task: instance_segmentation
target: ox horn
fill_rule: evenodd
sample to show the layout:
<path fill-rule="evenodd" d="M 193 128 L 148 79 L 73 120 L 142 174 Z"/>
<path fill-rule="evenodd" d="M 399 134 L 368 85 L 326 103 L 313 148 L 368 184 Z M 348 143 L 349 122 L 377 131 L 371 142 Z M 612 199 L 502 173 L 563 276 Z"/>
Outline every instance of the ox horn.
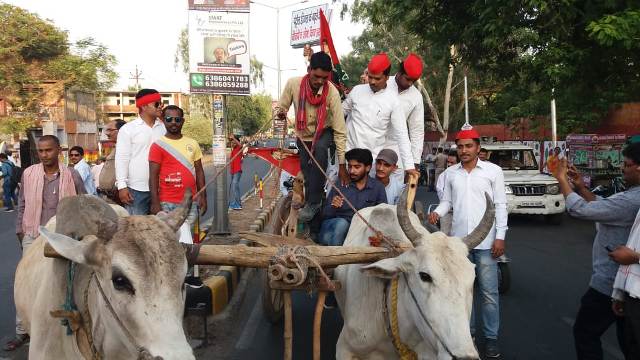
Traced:
<path fill-rule="evenodd" d="M 468 247 L 470 251 L 481 243 L 486 237 L 493 227 L 493 223 L 495 218 L 495 208 L 492 200 L 488 193 L 485 193 L 486 203 L 486 209 L 484 214 L 481 220 L 474 230 L 466 236 L 461 239 Z"/>
<path fill-rule="evenodd" d="M 416 230 L 410 220 L 409 213 L 407 207 L 407 200 L 409 191 L 407 186 L 401 195 L 398 201 L 397 206 L 397 218 L 400 226 L 402 230 L 409 240 L 410 240 L 414 247 L 419 245 L 421 242 L 422 235 Z"/>
<path fill-rule="evenodd" d="M 192 193 L 190 188 L 187 188 L 182 202 L 180 206 L 163 217 L 162 218 L 165 223 L 175 231 L 178 231 L 181 225 L 183 224 L 187 217 L 191 208 L 192 202 Z"/>

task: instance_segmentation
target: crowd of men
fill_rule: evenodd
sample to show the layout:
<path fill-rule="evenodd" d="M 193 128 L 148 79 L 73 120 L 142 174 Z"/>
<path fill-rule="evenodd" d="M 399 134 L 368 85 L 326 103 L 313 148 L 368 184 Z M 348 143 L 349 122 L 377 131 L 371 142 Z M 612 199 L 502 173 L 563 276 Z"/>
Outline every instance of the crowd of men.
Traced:
<path fill-rule="evenodd" d="M 368 64 L 363 83 L 346 92 L 344 99 L 330 80 L 333 68 L 330 56 L 320 51 L 311 56 L 307 75 L 288 80 L 278 103 L 275 114 L 284 119 L 290 107 L 294 106 L 294 123 L 304 184 L 304 205 L 298 219 L 311 228 L 314 240 L 323 245 L 342 246 L 356 211 L 383 203 L 395 204 L 404 189 L 406 177 L 420 177 L 424 134 L 424 105 L 419 91 L 413 85 L 422 76 L 423 64 L 418 56 L 410 53 L 398 66 L 395 75 L 391 76 L 392 63 L 385 53 L 375 55 Z M 37 144 L 39 163 L 23 171 L 18 199 L 5 190 L 5 204 L 17 203 L 16 233 L 24 252 L 38 235 L 38 228 L 54 216 L 60 198 L 80 194 L 98 195 L 108 202 L 124 206 L 131 215 L 144 215 L 170 211 L 179 206 L 187 190 L 196 195 L 185 226 L 193 226 L 207 206 L 201 151 L 196 141 L 183 135 L 184 112 L 175 105 L 163 106 L 159 92 L 144 88 L 136 94 L 137 118 L 127 123 L 119 119 L 106 124 L 105 135 L 115 144 L 115 149 L 93 169 L 87 164 L 81 146 L 69 149 L 70 168 L 59 161 L 61 150 L 59 140 L 51 135 L 41 137 Z M 593 252 L 593 274 L 590 287 L 583 297 L 574 328 L 575 344 L 579 359 L 602 359 L 600 337 L 612 323 L 617 324 L 621 347 L 628 359 L 640 359 L 638 335 L 640 331 L 640 252 L 640 189 L 640 144 L 632 144 L 624 150 L 623 174 L 629 190 L 606 199 L 595 197 L 585 186 L 579 173 L 562 158 L 554 159 L 552 169 L 566 198 L 569 215 L 599 222 Z M 471 331 L 475 336 L 475 315 L 481 318 L 485 358 L 500 357 L 498 338 L 500 321 L 497 259 L 504 254 L 507 225 L 507 201 L 502 168 L 486 160 L 488 151 L 481 148 L 479 132 L 466 124 L 456 135 L 455 149 L 433 148 L 425 159 L 427 165 L 422 174 L 430 191 L 436 191 L 441 203 L 428 217 L 429 223 L 438 224 L 447 235 L 465 237 L 477 226 L 485 212 L 485 194 L 491 198 L 495 207 L 494 226 L 484 241 L 469 253 L 469 259 L 476 265 L 479 314 L 472 310 Z M 242 209 L 239 187 L 244 149 L 237 136 L 230 135 L 232 183 L 229 210 Z M 29 340 L 20 320 L 16 318 L 16 337 L 6 344 L 5 350 L 14 350 Z M 336 186 L 325 192 L 326 170 L 332 153 L 337 164 Z M 0 170 L 5 178 L 9 177 L 11 168 L 6 155 L 0 154 Z"/>

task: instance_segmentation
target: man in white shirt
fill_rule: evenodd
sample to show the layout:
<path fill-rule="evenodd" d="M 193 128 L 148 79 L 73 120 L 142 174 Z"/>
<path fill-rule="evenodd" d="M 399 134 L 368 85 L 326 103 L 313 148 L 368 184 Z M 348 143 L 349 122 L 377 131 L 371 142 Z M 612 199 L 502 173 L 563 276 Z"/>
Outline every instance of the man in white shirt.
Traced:
<path fill-rule="evenodd" d="M 101 171 L 104 166 L 104 162 L 105 158 L 100 156 L 97 160 L 95 165 L 91 167 L 91 172 L 94 182 L 94 183 L 96 190 L 99 186 L 99 179 Z"/>
<path fill-rule="evenodd" d="M 427 155 L 425 159 L 427 166 L 427 170 L 428 178 L 427 183 L 428 187 L 428 191 L 434 191 L 435 181 L 435 163 L 437 148 L 433 146 L 432 151 L 432 152 Z"/>
<path fill-rule="evenodd" d="M 78 146 L 73 146 L 69 151 L 69 159 L 73 166 L 75 170 L 79 173 L 84 185 L 86 193 L 90 195 L 96 195 L 96 189 L 91 169 L 87 162 L 83 159 L 84 153 L 83 147 Z"/>
<path fill-rule="evenodd" d="M 447 168 L 443 195 L 439 205 L 429 216 L 429 220 L 433 225 L 453 208 L 452 236 L 461 237 L 468 235 L 479 223 L 485 211 L 485 192 L 491 197 L 495 205 L 495 223 L 491 231 L 482 243 L 469 253 L 469 259 L 476 265 L 477 279 L 481 295 L 477 298 L 482 302 L 481 307 L 483 323 L 483 332 L 486 339 L 485 358 L 497 358 L 501 354 L 497 343 L 499 324 L 499 304 L 497 258 L 504 254 L 504 240 L 507 229 L 507 203 L 502 169 L 494 164 L 479 160 L 478 155 L 480 148 L 479 133 L 466 124 L 456 137 L 457 152 L 462 162 Z M 470 327 L 473 336 L 475 328 L 474 315 L 473 310 Z"/>
<path fill-rule="evenodd" d="M 382 149 L 376 158 L 375 166 L 376 172 L 376 178 L 384 185 L 388 204 L 392 205 L 396 205 L 398 199 L 405 187 L 403 181 L 392 175 L 397 168 L 398 155 L 393 149 Z"/>
<path fill-rule="evenodd" d="M 386 137 L 389 132 L 393 133 L 398 143 L 400 157 L 402 161 L 402 166 L 405 171 L 419 178 L 419 173 L 415 168 L 408 133 L 405 115 L 399 103 L 397 91 L 387 88 L 387 82 L 390 72 L 391 64 L 386 54 L 382 53 L 373 57 L 368 65 L 368 84 L 355 85 L 343 103 L 343 110 L 347 118 L 347 150 L 358 148 L 369 149 L 375 159 L 384 146 Z"/>
<path fill-rule="evenodd" d="M 115 155 L 116 183 L 120 200 L 131 215 L 149 215 L 150 205 L 149 180 L 149 166 L 148 157 L 151 144 L 164 135 L 166 131 L 163 123 L 159 118 L 162 112 L 162 103 L 160 94 L 155 89 L 142 89 L 136 95 L 136 106 L 139 112 L 139 117 L 126 124 L 119 129 Z"/>
<path fill-rule="evenodd" d="M 419 168 L 424 144 L 424 107 L 422 95 L 418 89 L 413 85 L 421 77 L 423 69 L 422 60 L 416 55 L 411 52 L 404 61 L 400 63 L 399 70 L 387 83 L 388 89 L 393 89 L 398 95 L 399 104 L 405 114 L 413 161 L 415 168 Z M 384 148 L 393 149 L 396 153 L 399 151 L 398 144 L 399 142 L 393 131 L 388 131 Z M 392 175 L 404 183 L 404 173 L 403 168 L 399 166 L 397 170 Z"/>

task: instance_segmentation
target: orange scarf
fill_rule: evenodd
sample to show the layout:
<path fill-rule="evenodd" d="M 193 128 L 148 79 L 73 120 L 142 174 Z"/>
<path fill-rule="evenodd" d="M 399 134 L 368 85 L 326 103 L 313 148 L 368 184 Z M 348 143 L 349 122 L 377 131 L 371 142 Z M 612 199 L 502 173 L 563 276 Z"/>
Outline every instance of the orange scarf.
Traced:
<path fill-rule="evenodd" d="M 35 238 L 39 235 L 39 229 L 42 210 L 43 198 L 44 180 L 45 174 L 43 165 L 41 163 L 29 167 L 24 171 L 23 178 L 22 191 L 24 190 L 25 205 L 23 217 L 22 228 L 24 233 Z M 59 164 L 59 184 L 58 189 L 59 199 L 69 196 L 76 195 L 75 185 L 73 179 L 72 173 L 64 164 Z"/>

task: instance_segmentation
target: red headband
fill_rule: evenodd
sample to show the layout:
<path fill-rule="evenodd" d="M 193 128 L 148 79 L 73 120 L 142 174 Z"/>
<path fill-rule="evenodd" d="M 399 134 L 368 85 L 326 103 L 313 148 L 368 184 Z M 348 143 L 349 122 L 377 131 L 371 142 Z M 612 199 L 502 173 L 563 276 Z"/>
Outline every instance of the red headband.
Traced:
<path fill-rule="evenodd" d="M 161 101 L 161 96 L 160 94 L 156 92 L 157 93 L 151 93 L 143 96 L 137 99 L 136 100 L 136 107 L 138 107 L 139 108 L 148 104 Z"/>

